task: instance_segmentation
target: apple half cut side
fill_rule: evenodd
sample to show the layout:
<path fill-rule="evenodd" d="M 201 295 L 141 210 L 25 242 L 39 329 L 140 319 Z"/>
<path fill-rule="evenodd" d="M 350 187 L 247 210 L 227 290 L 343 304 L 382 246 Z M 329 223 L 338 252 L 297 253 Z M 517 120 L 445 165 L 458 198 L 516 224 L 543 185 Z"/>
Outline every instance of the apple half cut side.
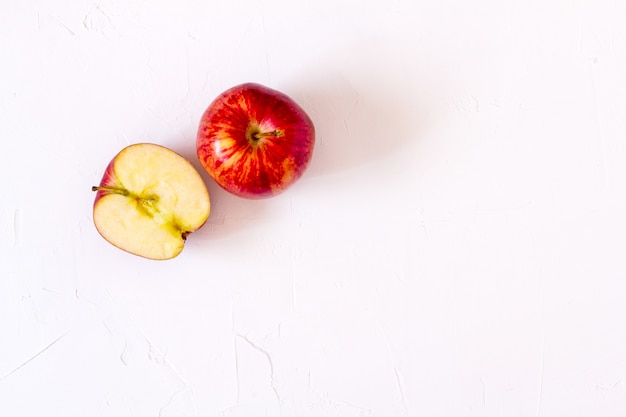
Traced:
<path fill-rule="evenodd" d="M 166 147 L 148 143 L 140 143 L 126 147 L 113 158 L 106 169 L 99 186 L 95 186 L 91 189 L 97 192 L 93 208 L 93 218 L 96 228 L 103 238 L 113 245 L 125 251 L 148 259 L 161 260 L 174 258 L 182 251 L 187 236 L 201 227 L 206 221 L 210 212 L 210 199 L 205 183 L 194 167 L 184 158 Z"/>

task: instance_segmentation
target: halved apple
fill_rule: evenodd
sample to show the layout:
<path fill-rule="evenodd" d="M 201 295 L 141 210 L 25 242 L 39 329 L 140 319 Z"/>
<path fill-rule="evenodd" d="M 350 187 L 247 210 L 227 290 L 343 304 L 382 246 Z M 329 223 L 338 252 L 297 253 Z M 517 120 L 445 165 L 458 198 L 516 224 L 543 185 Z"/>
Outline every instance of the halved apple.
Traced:
<path fill-rule="evenodd" d="M 184 158 L 168 148 L 155 144 L 141 143 L 128 146 L 118 153 L 109 164 L 99 185 L 91 188 L 97 192 L 93 208 L 93 218 L 97 231 L 111 244 L 127 252 L 150 259 L 161 260 L 174 258 L 182 251 L 187 236 L 201 227 L 206 221 L 210 212 L 210 199 L 205 183 L 194 167 Z"/>

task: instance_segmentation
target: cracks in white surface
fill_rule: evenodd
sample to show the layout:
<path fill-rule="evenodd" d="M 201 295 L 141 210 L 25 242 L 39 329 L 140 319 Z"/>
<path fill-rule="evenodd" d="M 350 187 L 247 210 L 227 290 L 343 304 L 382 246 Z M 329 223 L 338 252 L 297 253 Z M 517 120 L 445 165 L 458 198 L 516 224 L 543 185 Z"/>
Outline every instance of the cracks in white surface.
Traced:
<path fill-rule="evenodd" d="M 174 399 L 181 391 L 176 391 L 178 392 L 174 392 L 170 397 L 168 401 L 165 405 L 160 408 L 158 416 L 161 417 L 163 417 L 163 412 L 172 404 Z"/>
<path fill-rule="evenodd" d="M 97 303 L 96 303 L 81 296 L 79 292 L 79 288 L 75 288 L 74 294 L 74 298 L 79 301 L 86 303 L 95 308 L 99 307 L 98 306 Z"/>
<path fill-rule="evenodd" d="M 389 356 L 390 360 L 394 365 L 393 370 L 400 398 L 401 403 L 406 410 L 408 410 L 408 405 L 404 387 L 401 375 L 399 370 L 397 366 L 394 366 L 397 362 L 394 356 L 392 346 L 384 329 L 384 326 L 378 320 L 377 323 L 383 337 L 384 343 L 387 349 Z"/>
<path fill-rule="evenodd" d="M 70 333 L 70 331 L 67 331 L 56 339 L 54 340 L 27 360 L 22 363 L 9 372 L 5 375 L 0 378 L 0 383 L 6 379 L 27 365 L 38 357 L 43 354 Z"/>
<path fill-rule="evenodd" d="M 376 417 L 372 409 L 356 405 L 344 400 L 338 401 L 332 401 L 331 399 L 330 404 L 337 408 L 337 407 L 342 405 L 353 409 L 359 410 L 360 414 L 361 415 L 365 417 Z"/>
<path fill-rule="evenodd" d="M 189 382 L 184 378 L 182 373 L 177 368 L 167 357 L 168 351 L 163 351 L 149 338 L 147 334 L 135 319 L 131 315 L 126 315 L 126 319 L 133 327 L 145 345 L 147 358 L 151 362 L 157 365 L 166 367 L 173 375 L 183 388 L 177 390 L 171 394 L 167 403 L 159 409 L 159 416 L 162 417 L 171 415 L 173 414 L 164 414 L 171 405 L 179 403 L 181 401 L 175 401 L 177 396 L 185 393 L 188 394 L 188 400 L 189 410 L 192 416 L 198 416 L 196 404 L 194 400 L 193 390 Z M 126 367 L 131 366 L 133 363 L 128 361 L 126 356 L 129 349 L 129 345 L 128 338 L 124 338 L 124 345 L 119 355 L 120 362 Z M 114 304 L 120 305 L 107 288 L 105 291 Z M 114 333 L 108 325 L 103 320 L 103 325 L 112 337 Z M 132 343 L 131 345 L 131 353 L 132 351 Z"/>
<path fill-rule="evenodd" d="M 239 363 L 237 347 L 237 342 L 236 338 L 233 338 L 233 352 L 235 373 L 236 383 L 236 404 L 240 404 L 240 384 L 239 373 L 240 375 L 239 367 Z M 235 335 L 237 334 L 235 328 L 235 310 L 234 305 L 235 304 L 231 303 L 231 324 L 232 334 Z"/>
<path fill-rule="evenodd" d="M 236 339 L 233 339 L 234 357 L 235 366 L 236 388 L 236 404 L 240 403 L 240 382 L 239 373 L 240 375 L 239 364 L 237 346 L 236 347 L 237 343 Z"/>
<path fill-rule="evenodd" d="M 168 368 L 185 388 L 185 391 L 191 391 L 191 387 L 187 380 L 183 376 L 174 365 L 172 362 L 167 359 L 167 350 L 163 353 L 156 347 L 141 328 L 136 321 L 129 317 L 129 321 L 133 324 L 148 346 L 148 351 L 147 353 L 149 360 L 159 365 L 162 365 Z M 191 402 L 195 413 L 195 405 L 192 398 Z"/>
<path fill-rule="evenodd" d="M 84 17 L 82 24 L 83 28 L 88 31 L 94 31 L 100 33 L 106 37 L 105 30 L 109 27 L 115 29 L 113 21 L 113 15 L 103 4 L 98 4 L 88 12 Z"/>
<path fill-rule="evenodd" d="M 276 382 L 274 369 L 274 365 L 270 354 L 264 349 L 255 343 L 246 336 L 241 334 L 235 334 L 236 338 L 238 338 L 244 341 L 251 347 L 255 350 L 263 355 L 267 360 L 269 365 L 270 373 L 270 385 L 277 401 L 280 406 L 281 400 L 278 390 L 276 386 Z M 238 388 L 237 393 L 237 400 L 239 404 L 239 381 L 238 356 L 237 345 L 235 340 L 235 360 L 237 371 L 237 384 Z"/>
<path fill-rule="evenodd" d="M 186 411 L 190 411 L 192 416 L 197 416 L 198 414 L 195 405 L 193 401 L 193 394 L 190 388 L 185 388 L 185 389 L 174 392 L 169 398 L 166 404 L 162 406 L 159 410 L 158 417 L 165 417 L 174 416 L 189 415 Z M 191 407 L 191 410 L 185 410 L 185 405 L 184 398 L 176 398 L 184 395 L 188 393 L 187 398 Z M 175 410 L 168 410 L 171 406 Z"/>
<path fill-rule="evenodd" d="M 13 213 L 13 246 L 15 247 L 19 246 L 21 238 L 22 224 L 22 213 L 21 209 L 15 209 Z"/>
<path fill-rule="evenodd" d="M 63 22 L 59 16 L 54 16 L 54 18 L 58 24 L 60 24 L 71 36 L 75 36 L 76 34 L 68 25 Z"/>
<path fill-rule="evenodd" d="M 396 380 L 397 386 L 400 393 L 400 396 L 402 403 L 406 407 L 408 408 L 407 405 L 406 397 L 404 388 L 401 376 L 399 371 L 397 367 L 394 367 L 394 373 Z"/>
<path fill-rule="evenodd" d="M 545 358 L 545 334 L 542 334 L 541 343 L 541 353 L 539 375 L 539 386 L 537 404 L 537 412 L 535 416 L 540 417 L 541 413 L 543 396 L 544 372 Z"/>
<path fill-rule="evenodd" d="M 487 403 L 486 399 L 487 395 L 487 385 L 484 379 L 481 376 L 480 380 L 483 389 L 482 392 L 482 399 L 483 407 L 485 408 L 487 407 Z"/>
<path fill-rule="evenodd" d="M 296 278 L 297 277 L 296 270 L 295 256 L 296 255 L 292 254 L 291 259 L 291 299 L 290 308 L 292 313 L 295 312 L 296 304 L 297 298 L 296 300 L 297 295 Z"/>
<path fill-rule="evenodd" d="M 129 366 L 124 358 L 124 354 L 126 353 L 128 346 L 128 342 L 125 338 L 124 347 L 119 357 L 120 360 L 124 366 Z"/>

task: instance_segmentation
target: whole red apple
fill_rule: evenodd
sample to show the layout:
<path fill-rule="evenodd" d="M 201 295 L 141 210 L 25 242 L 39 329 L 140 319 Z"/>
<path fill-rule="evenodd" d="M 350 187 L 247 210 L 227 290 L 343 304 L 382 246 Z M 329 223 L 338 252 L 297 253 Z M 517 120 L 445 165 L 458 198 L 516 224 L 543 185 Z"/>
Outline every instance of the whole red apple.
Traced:
<path fill-rule="evenodd" d="M 255 199 L 269 197 L 279 194 L 301 177 L 311 160 L 315 139 L 314 125 L 309 117 L 301 107 L 288 96 L 280 92 L 258 84 L 246 83 L 232 88 L 224 92 L 211 103 L 202 116 L 197 137 L 197 153 L 201 163 L 208 173 L 222 188 L 238 196 Z"/>

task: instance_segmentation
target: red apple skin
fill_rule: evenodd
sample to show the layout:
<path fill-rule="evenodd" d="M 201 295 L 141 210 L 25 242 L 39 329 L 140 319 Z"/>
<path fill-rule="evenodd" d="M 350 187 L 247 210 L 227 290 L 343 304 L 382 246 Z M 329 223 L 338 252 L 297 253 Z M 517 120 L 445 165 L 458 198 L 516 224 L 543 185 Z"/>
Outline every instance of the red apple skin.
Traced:
<path fill-rule="evenodd" d="M 99 185 L 101 187 L 113 187 L 115 188 L 119 186 L 119 184 L 115 177 L 114 167 L 115 157 L 109 163 L 106 168 L 103 175 Z M 101 198 L 111 193 L 111 192 L 104 189 L 99 189 L 101 190 L 97 190 L 96 195 L 93 206 L 95 206 Z"/>
<path fill-rule="evenodd" d="M 200 162 L 212 178 L 225 190 L 239 196 L 252 199 L 266 198 L 279 194 L 300 178 L 310 163 L 315 141 L 315 131 L 313 123 L 303 109 L 288 96 L 280 92 L 258 84 L 246 83 L 232 88 L 224 92 L 211 103 L 202 116 L 197 137 L 197 152 Z"/>

